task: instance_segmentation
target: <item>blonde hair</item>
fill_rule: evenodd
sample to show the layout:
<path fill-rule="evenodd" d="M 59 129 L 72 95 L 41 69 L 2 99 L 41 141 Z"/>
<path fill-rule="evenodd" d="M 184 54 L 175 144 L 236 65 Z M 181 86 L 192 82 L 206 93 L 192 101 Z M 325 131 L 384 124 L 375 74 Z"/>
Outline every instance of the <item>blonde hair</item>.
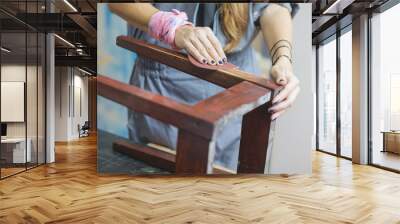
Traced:
<path fill-rule="evenodd" d="M 224 51 L 230 53 L 239 43 L 241 38 L 246 31 L 248 22 L 248 3 L 222 3 L 220 9 L 220 19 L 222 27 L 223 32 L 225 36 L 228 40 L 224 47 Z"/>

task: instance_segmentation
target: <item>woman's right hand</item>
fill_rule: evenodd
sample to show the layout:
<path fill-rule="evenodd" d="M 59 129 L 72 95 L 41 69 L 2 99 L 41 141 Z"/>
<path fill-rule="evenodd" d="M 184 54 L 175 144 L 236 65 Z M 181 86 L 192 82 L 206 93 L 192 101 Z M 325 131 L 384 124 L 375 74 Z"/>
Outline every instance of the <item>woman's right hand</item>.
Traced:
<path fill-rule="evenodd" d="M 214 34 L 212 30 L 208 27 L 196 27 L 185 25 L 176 29 L 175 34 L 175 45 L 179 48 L 184 49 L 193 57 L 200 62 L 204 64 L 216 65 L 221 65 L 227 62 L 226 56 L 220 43 Z"/>

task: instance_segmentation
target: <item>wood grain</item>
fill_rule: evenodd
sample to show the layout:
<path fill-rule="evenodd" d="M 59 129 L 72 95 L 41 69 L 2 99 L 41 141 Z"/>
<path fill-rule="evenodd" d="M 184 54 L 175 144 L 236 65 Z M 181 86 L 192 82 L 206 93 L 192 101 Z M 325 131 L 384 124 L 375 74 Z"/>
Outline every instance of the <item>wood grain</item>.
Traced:
<path fill-rule="evenodd" d="M 137 160 L 147 163 L 151 166 L 159 168 L 172 173 L 175 173 L 175 167 L 176 163 L 175 161 L 176 155 L 176 151 L 170 149 L 153 143 L 150 143 L 146 145 L 142 145 L 134 144 L 126 140 L 118 140 L 113 143 L 113 150 L 127 155 L 131 156 Z M 235 174 L 236 172 L 217 165 L 212 165 L 212 174 Z"/>
<path fill-rule="evenodd" d="M 371 223 L 398 224 L 400 220 L 400 175 L 368 166 L 353 164 L 349 161 L 318 152 L 313 151 L 313 175 L 245 175 L 222 177 L 176 177 L 172 176 L 156 177 L 134 177 L 127 175 L 109 176 L 96 174 L 96 139 L 94 135 L 77 141 L 56 145 L 56 163 L 42 166 L 0 181 L 0 224 L 23 223 L 173 223 L 184 223 L 283 223 Z"/>
<path fill-rule="evenodd" d="M 185 174 L 192 172 L 192 174 L 202 174 L 211 173 L 214 149 L 214 143 L 221 129 L 235 118 L 242 116 L 250 111 L 255 111 L 248 114 L 244 117 L 242 132 L 241 157 L 242 164 L 239 171 L 246 173 L 264 173 L 260 169 L 261 165 L 265 164 L 269 135 L 270 121 L 267 112 L 267 104 L 271 96 L 271 91 L 246 81 L 237 84 L 216 95 L 204 100 L 193 106 L 182 104 L 163 96 L 102 76 L 98 76 L 98 86 L 100 95 L 126 106 L 130 109 L 150 116 L 154 118 L 177 127 L 179 131 L 176 161 L 176 173 Z M 156 154 L 149 150 L 151 157 L 147 157 L 145 151 L 131 151 L 131 156 L 137 156 L 138 159 L 142 158 L 146 163 L 151 158 L 155 158 L 152 165 L 161 168 L 168 167 L 164 162 L 163 154 Z M 118 142 L 115 150 L 124 150 L 130 147 L 118 147 Z M 155 155 L 162 156 L 156 160 Z M 248 164 L 254 160 L 254 164 Z M 137 147 L 132 145 L 132 149 Z"/>
<path fill-rule="evenodd" d="M 241 159 L 240 172 L 253 172 L 262 173 L 260 167 L 265 164 L 269 135 L 270 121 L 266 114 L 267 107 L 266 103 L 273 94 L 279 87 L 269 80 L 257 77 L 229 66 L 221 66 L 215 70 L 196 65 L 188 56 L 180 52 L 150 44 L 127 36 L 119 36 L 117 40 L 117 45 L 133 51 L 141 57 L 146 57 L 223 87 L 229 88 L 221 93 L 200 102 L 193 107 L 179 103 L 163 96 L 101 76 L 98 77 L 100 95 L 126 106 L 130 109 L 150 116 L 166 123 L 176 126 L 179 130 L 176 160 L 176 173 L 206 174 L 212 172 L 212 164 L 214 156 L 215 142 L 219 131 L 233 119 L 252 111 L 244 117 L 242 132 Z M 137 150 L 141 157 L 148 160 L 143 151 Z M 166 159 L 160 157 L 161 160 L 154 159 L 162 164 L 157 167 L 165 166 L 161 163 Z M 257 160 L 252 165 L 248 164 L 255 159 Z M 257 131 L 260 131 L 260 135 L 255 135 Z M 118 150 L 118 144 L 114 147 Z M 262 110 L 265 114 L 261 115 Z"/>
<path fill-rule="evenodd" d="M 257 108 L 247 114 L 243 116 L 242 125 L 240 146 L 239 157 L 238 173 L 264 173 L 265 168 L 266 164 L 267 153 L 271 122 L 270 117 L 267 110 L 269 107 L 269 103 L 265 103 L 264 105 Z"/>
<path fill-rule="evenodd" d="M 136 159 L 146 163 L 152 166 L 162 169 L 166 171 L 173 172 L 175 171 L 175 155 L 166 152 L 146 145 L 140 145 L 136 144 L 126 141 L 122 140 L 118 140 L 113 143 L 113 150 L 130 156 Z"/>
<path fill-rule="evenodd" d="M 179 103 L 171 99 L 142 89 L 135 86 L 126 84 L 98 74 L 97 80 L 98 82 L 98 94 L 125 106 L 130 109 L 150 116 L 156 119 L 186 130 L 190 131 L 206 138 L 211 138 L 214 128 L 214 124 L 206 120 L 206 117 L 200 116 L 195 112 L 193 110 L 191 106 Z"/>
<path fill-rule="evenodd" d="M 214 138 L 216 134 L 215 130 L 220 129 L 230 121 L 235 118 L 243 115 L 268 101 L 272 93 L 269 89 L 266 89 L 245 81 L 231 87 L 220 93 L 202 101 L 193 106 L 179 103 L 167 97 L 144 90 L 137 87 L 114 80 L 102 75 L 98 75 L 97 79 L 98 83 L 98 94 L 125 106 L 132 110 L 143 113 L 161 121 L 165 122 L 208 139 Z"/>
<path fill-rule="evenodd" d="M 270 100 L 271 95 L 271 91 L 269 90 L 250 83 L 245 81 L 229 88 L 222 92 L 208 98 L 195 104 L 193 109 L 198 112 L 202 116 L 207 117 L 208 120 L 222 124 L 228 122 L 233 118 L 242 116 L 256 108 L 264 104 Z"/>
<path fill-rule="evenodd" d="M 212 70 L 195 66 L 189 60 L 186 54 L 174 50 L 153 45 L 137 39 L 127 36 L 119 36 L 116 41 L 117 45 L 129 50 L 133 51 L 142 57 L 145 57 L 169 66 L 184 72 L 215 84 L 225 88 L 228 88 L 241 82 L 246 81 L 271 90 L 278 90 L 280 87 L 270 80 L 247 73 L 234 68 L 231 68 Z"/>
<path fill-rule="evenodd" d="M 97 77 L 89 77 L 88 80 L 88 118 L 90 126 L 90 130 L 91 132 L 95 132 L 97 129 Z"/>
<path fill-rule="evenodd" d="M 209 139 L 205 139 L 200 136 L 191 133 L 184 130 L 179 130 L 177 143 L 176 166 L 176 174 L 185 174 L 198 175 L 211 174 L 213 169 L 212 168 L 212 163 L 214 158 L 215 148 L 215 142 Z"/>
<path fill-rule="evenodd" d="M 261 166 L 265 164 L 269 136 L 270 120 L 267 114 L 267 102 L 279 87 L 269 80 L 249 74 L 231 66 L 221 66 L 217 69 L 201 66 L 186 55 L 180 52 L 150 44 L 143 41 L 126 36 L 119 36 L 116 44 L 134 52 L 141 57 L 146 57 L 184 72 L 228 89 L 219 94 L 204 100 L 192 107 L 172 100 L 163 96 L 101 76 L 98 77 L 98 85 L 100 95 L 128 107 L 128 108 L 177 127 L 179 131 L 177 142 L 176 173 L 204 174 L 212 172 L 212 163 L 214 158 L 215 142 L 220 130 L 234 119 L 248 113 L 243 120 L 241 151 L 241 163 L 239 171 L 245 173 L 263 173 Z M 136 155 L 148 160 L 144 151 L 136 150 Z M 165 158 L 160 158 L 161 160 L 154 159 L 161 163 L 159 167 L 163 167 Z M 254 165 L 249 163 L 255 159 Z M 157 161 L 152 164 L 157 166 Z"/>

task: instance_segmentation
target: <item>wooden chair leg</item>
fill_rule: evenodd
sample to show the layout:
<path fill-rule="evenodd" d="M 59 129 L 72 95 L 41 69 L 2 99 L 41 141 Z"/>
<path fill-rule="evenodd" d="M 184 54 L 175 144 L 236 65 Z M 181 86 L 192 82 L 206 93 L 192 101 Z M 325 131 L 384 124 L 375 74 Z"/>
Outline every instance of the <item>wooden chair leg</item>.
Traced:
<path fill-rule="evenodd" d="M 181 129 L 180 128 L 178 136 L 177 148 L 176 163 L 176 174 L 187 174 L 200 175 L 210 173 L 212 172 L 212 163 L 214 156 L 214 151 L 215 142 L 196 135 Z"/>
<path fill-rule="evenodd" d="M 270 116 L 267 111 L 269 104 L 270 103 L 266 103 L 243 116 L 242 124 L 239 156 L 238 173 L 264 173 L 267 155 L 268 142 L 269 138 L 271 121 Z"/>
<path fill-rule="evenodd" d="M 167 152 L 144 145 L 134 144 L 130 142 L 123 140 L 118 140 L 113 143 L 113 150 L 130 156 L 131 157 L 146 163 L 157 168 L 171 172 L 175 172 L 175 155 Z"/>
<path fill-rule="evenodd" d="M 157 168 L 173 173 L 175 172 L 175 164 L 176 166 L 175 160 L 176 154 L 174 150 L 168 149 L 164 147 L 153 144 L 144 145 L 134 144 L 131 142 L 124 140 L 118 140 L 113 143 L 113 150 L 120 153 L 127 155 L 135 159 L 146 163 Z M 221 166 L 213 165 L 212 174 L 235 174 L 235 172 L 227 169 Z"/>

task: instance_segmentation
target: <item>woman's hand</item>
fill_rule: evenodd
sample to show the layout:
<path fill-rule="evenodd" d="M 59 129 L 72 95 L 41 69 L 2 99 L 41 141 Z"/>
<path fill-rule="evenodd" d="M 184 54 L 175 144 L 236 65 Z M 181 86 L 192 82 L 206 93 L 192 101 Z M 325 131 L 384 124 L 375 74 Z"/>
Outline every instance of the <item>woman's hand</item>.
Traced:
<path fill-rule="evenodd" d="M 214 34 L 212 30 L 208 27 L 195 27 L 187 25 L 184 25 L 175 30 L 175 45 L 179 48 L 184 49 L 193 57 L 200 62 L 204 64 L 216 65 L 221 65 L 227 62 L 226 56 L 220 43 Z"/>
<path fill-rule="evenodd" d="M 274 97 L 272 101 L 273 105 L 269 110 L 271 114 L 271 119 L 274 120 L 288 109 L 294 102 L 300 90 L 298 77 L 294 76 L 293 72 L 292 65 L 288 58 L 284 57 L 280 57 L 273 67 L 272 66 L 271 73 L 272 77 L 276 84 L 283 86 L 283 89 Z"/>

